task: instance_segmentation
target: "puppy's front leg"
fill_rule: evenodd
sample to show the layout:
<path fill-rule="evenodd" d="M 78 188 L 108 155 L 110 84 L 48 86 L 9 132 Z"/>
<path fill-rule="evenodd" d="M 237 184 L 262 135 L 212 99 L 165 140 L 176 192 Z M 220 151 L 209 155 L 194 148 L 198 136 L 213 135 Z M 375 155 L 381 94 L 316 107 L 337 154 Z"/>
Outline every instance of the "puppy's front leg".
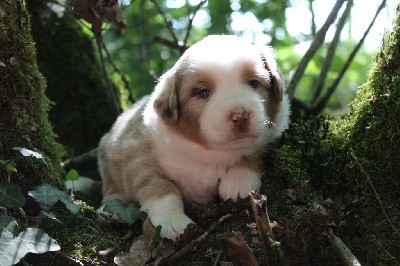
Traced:
<path fill-rule="evenodd" d="M 260 174 L 254 170 L 246 168 L 242 166 L 232 167 L 232 168 L 228 170 L 225 176 L 221 177 L 220 183 L 218 188 L 219 194 L 223 200 L 233 199 L 235 201 L 239 198 L 243 198 L 247 197 L 250 191 L 255 190 L 259 190 L 261 185 Z"/>
<path fill-rule="evenodd" d="M 171 239 L 175 241 L 179 235 L 184 233 L 184 229 L 191 223 L 194 223 L 189 217 L 185 215 L 183 202 L 181 196 L 176 194 L 165 194 L 163 195 L 155 196 L 142 201 L 142 210 L 146 211 L 150 219 L 155 226 L 161 225 L 161 236 Z"/>

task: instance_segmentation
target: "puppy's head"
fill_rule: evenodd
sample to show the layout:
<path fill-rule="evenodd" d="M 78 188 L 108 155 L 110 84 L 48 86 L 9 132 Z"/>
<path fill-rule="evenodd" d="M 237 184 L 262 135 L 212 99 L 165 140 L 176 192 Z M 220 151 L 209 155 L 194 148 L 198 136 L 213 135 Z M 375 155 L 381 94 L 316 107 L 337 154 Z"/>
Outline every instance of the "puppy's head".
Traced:
<path fill-rule="evenodd" d="M 277 70 L 275 59 L 271 48 L 260 48 L 234 36 L 215 35 L 210 36 L 195 44 L 186 51 L 171 70 L 162 76 L 156 90 L 156 98 L 154 102 L 154 107 L 160 118 L 175 132 L 208 148 L 223 150 L 254 149 L 262 144 L 272 141 L 282 133 L 288 126 L 289 102 L 285 92 L 283 82 Z"/>

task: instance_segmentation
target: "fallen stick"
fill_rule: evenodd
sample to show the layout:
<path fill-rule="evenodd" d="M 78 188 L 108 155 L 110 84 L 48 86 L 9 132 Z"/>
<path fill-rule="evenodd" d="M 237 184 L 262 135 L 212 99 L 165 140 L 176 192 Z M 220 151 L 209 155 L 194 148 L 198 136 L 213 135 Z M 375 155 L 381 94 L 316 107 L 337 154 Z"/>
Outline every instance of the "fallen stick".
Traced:
<path fill-rule="evenodd" d="M 225 252 L 234 260 L 233 263 L 235 265 L 259 266 L 259 264 L 253 252 L 249 246 L 248 246 L 240 232 L 228 232 L 218 236 L 223 244 Z"/>
<path fill-rule="evenodd" d="M 337 253 L 338 254 L 343 265 L 348 266 L 361 266 L 360 262 L 358 260 L 351 251 L 343 242 L 340 238 L 333 234 L 333 232 L 330 232 L 330 235 L 329 240 L 336 254 Z"/>
<path fill-rule="evenodd" d="M 280 243 L 274 240 L 274 235 L 271 228 L 270 221 L 267 210 L 267 197 L 252 191 L 249 195 L 250 201 L 255 218 L 257 228 L 263 248 L 264 258 L 264 263 L 267 265 L 279 265 L 284 264 L 284 257 L 283 252 L 280 246 Z"/>
<path fill-rule="evenodd" d="M 329 241 L 332 246 L 334 252 L 339 256 L 340 260 L 342 263 L 342 265 L 349 266 L 361 266 L 361 264 L 352 252 L 345 244 L 341 239 L 334 234 L 332 229 L 330 229 L 328 233 L 328 237 Z M 326 210 L 321 204 L 315 203 L 313 204 L 314 208 L 318 210 L 321 214 L 328 215 L 327 211 Z"/>
<path fill-rule="evenodd" d="M 191 241 L 190 243 L 180 250 L 176 252 L 170 256 L 165 258 L 160 261 L 159 265 L 171 265 L 178 260 L 183 257 L 195 248 L 203 243 L 207 240 L 209 235 L 221 224 L 226 220 L 233 216 L 231 215 L 233 214 L 228 214 L 224 216 L 223 216 L 217 221 L 213 224 L 211 225 L 209 229 L 196 239 Z"/>

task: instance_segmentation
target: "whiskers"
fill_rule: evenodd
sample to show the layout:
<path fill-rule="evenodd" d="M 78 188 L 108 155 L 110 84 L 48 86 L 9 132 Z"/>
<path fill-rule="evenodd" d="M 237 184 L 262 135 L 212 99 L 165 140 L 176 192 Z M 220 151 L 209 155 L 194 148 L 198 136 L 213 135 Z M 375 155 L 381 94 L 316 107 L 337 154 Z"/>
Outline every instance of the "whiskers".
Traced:
<path fill-rule="evenodd" d="M 262 123 L 263 125 L 272 126 L 276 128 L 277 127 L 275 123 L 272 121 L 268 119 L 264 120 Z"/>

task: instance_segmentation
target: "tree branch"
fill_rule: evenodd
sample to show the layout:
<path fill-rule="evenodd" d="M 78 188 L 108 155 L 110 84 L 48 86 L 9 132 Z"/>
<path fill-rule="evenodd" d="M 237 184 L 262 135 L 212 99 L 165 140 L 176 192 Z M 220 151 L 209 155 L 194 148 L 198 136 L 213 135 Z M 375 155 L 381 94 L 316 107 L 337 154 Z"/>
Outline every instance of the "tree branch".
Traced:
<path fill-rule="evenodd" d="M 182 54 L 188 48 L 187 46 L 183 46 L 179 45 L 180 44 L 163 38 L 159 36 L 157 36 L 154 38 L 154 42 L 158 43 L 170 48 L 179 50 Z"/>
<path fill-rule="evenodd" d="M 71 158 L 61 163 L 61 165 L 66 172 L 71 169 L 74 168 L 76 168 L 83 165 L 91 161 L 96 161 L 97 159 L 97 155 L 98 149 L 96 148 L 85 153 L 73 158 Z"/>
<path fill-rule="evenodd" d="M 343 265 L 350 266 L 361 266 L 360 262 L 358 260 L 352 252 L 343 242 L 340 238 L 335 235 L 334 235 L 332 230 L 330 230 L 329 239 L 330 242 L 336 254 L 338 254 Z"/>
<path fill-rule="evenodd" d="M 331 25 L 335 20 L 338 13 L 345 0 L 337 0 L 331 12 L 328 16 L 324 24 L 318 32 L 315 39 L 314 39 L 306 53 L 300 62 L 288 86 L 287 90 L 290 97 L 292 98 L 295 90 L 301 78 L 302 77 L 309 62 L 315 54 L 318 49 L 323 43 L 325 39 L 326 33 Z"/>
<path fill-rule="evenodd" d="M 158 0 L 151 0 L 151 1 L 156 7 L 159 13 L 161 14 L 166 25 L 168 30 L 170 33 L 173 39 L 176 46 L 180 46 L 179 43 L 179 41 L 173 29 L 173 27 L 172 22 L 168 19 L 166 14 L 164 10 L 161 7 L 157 1 Z"/>
<path fill-rule="evenodd" d="M 207 1 L 208 0 L 202 0 L 196 7 L 194 11 L 191 16 L 189 14 L 189 19 L 187 28 L 185 36 L 183 43 L 183 46 L 186 46 L 187 44 L 188 39 L 190 34 L 190 32 L 192 28 L 193 21 L 197 13 L 200 9 Z"/>
<path fill-rule="evenodd" d="M 316 27 L 315 18 L 315 14 L 313 6 L 313 1 L 315 0 L 308 0 L 309 2 L 309 9 L 312 17 L 311 22 L 311 33 L 314 39 L 316 36 Z"/>
<path fill-rule="evenodd" d="M 102 47 L 101 42 L 102 44 L 102 38 L 101 34 L 96 34 L 94 31 L 97 46 L 101 63 L 101 65 L 104 77 L 105 77 L 107 85 L 110 95 L 112 98 L 115 110 L 117 114 L 120 114 L 120 110 L 118 102 L 114 89 L 112 85 L 108 74 L 105 65 L 104 58 L 102 52 Z"/>
<path fill-rule="evenodd" d="M 326 106 L 330 98 L 334 92 L 354 58 L 358 51 L 361 47 L 364 42 L 365 39 L 368 34 L 381 10 L 382 10 L 386 3 L 386 0 L 383 0 L 377 10 L 373 19 L 369 25 L 363 36 L 360 40 L 358 44 L 355 46 L 346 62 L 342 68 L 338 76 L 333 83 L 327 90 L 326 94 L 322 97 L 318 104 L 314 107 L 310 114 L 310 115 L 314 115 L 320 113 Z"/>
<path fill-rule="evenodd" d="M 131 99 L 132 103 L 136 102 L 136 100 L 131 93 L 129 83 L 126 78 L 125 75 L 123 75 L 121 71 L 116 65 L 113 60 L 103 40 L 104 39 L 100 39 L 103 50 L 104 50 L 108 61 L 112 66 L 115 72 L 117 72 L 123 82 L 125 86 L 125 88 L 129 93 L 130 101 Z"/>
<path fill-rule="evenodd" d="M 335 52 L 337 48 L 340 38 L 341 33 L 344 27 L 346 21 L 350 14 L 351 9 L 353 5 L 353 0 L 349 0 L 344 11 L 338 22 L 335 34 L 329 47 L 327 53 L 326 57 L 319 76 L 317 81 L 313 89 L 313 95 L 311 101 L 311 105 L 314 104 L 320 95 L 323 87 L 325 83 L 326 78 L 333 61 Z"/>

